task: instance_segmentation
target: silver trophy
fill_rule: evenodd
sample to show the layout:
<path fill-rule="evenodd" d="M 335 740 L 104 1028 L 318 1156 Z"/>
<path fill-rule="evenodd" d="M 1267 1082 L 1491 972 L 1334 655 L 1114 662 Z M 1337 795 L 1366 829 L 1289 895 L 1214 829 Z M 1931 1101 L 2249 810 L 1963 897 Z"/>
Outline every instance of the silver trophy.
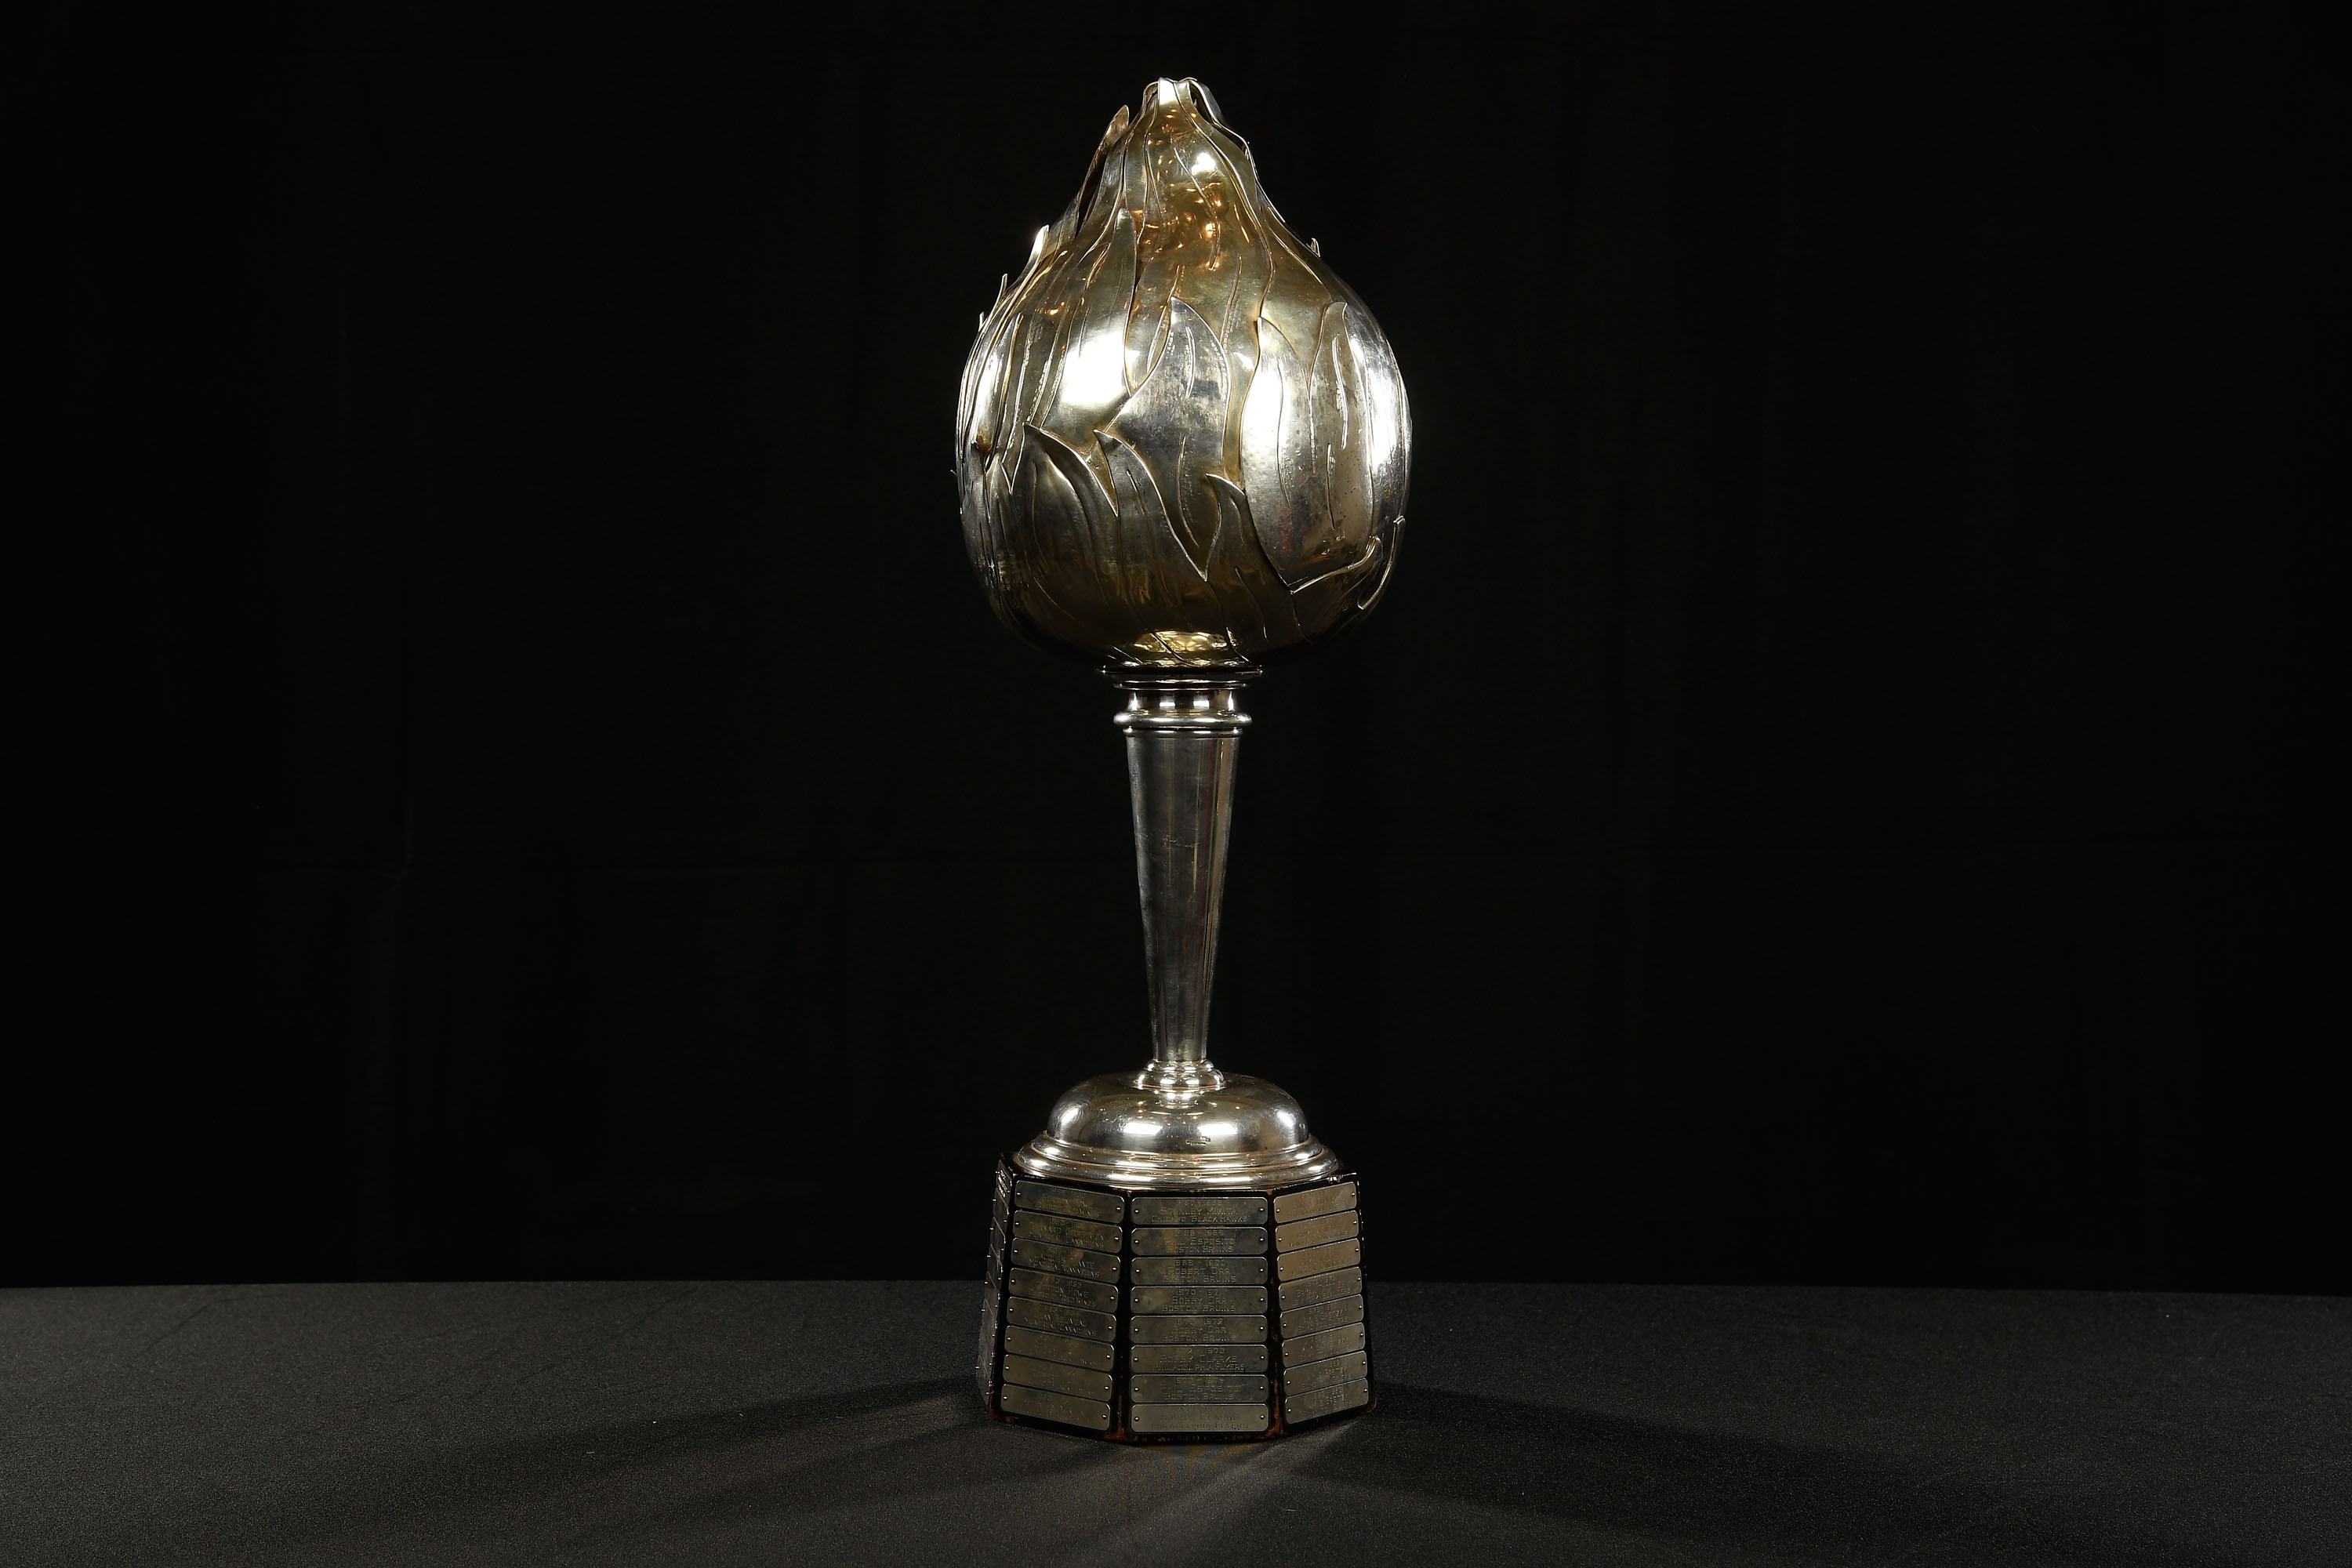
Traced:
<path fill-rule="evenodd" d="M 1249 150 L 1199 82 L 1160 79 L 1111 120 L 1078 193 L 983 319 L 961 383 L 955 458 L 965 542 L 990 603 L 1013 629 L 1044 648 L 1101 665 L 1127 701 L 1115 720 L 1126 736 L 1153 1027 L 1149 1065 L 1086 1080 L 1060 1097 L 1043 1132 L 999 1164 L 977 1375 L 992 1415 L 1126 1439 L 1270 1436 L 1372 1405 L 1358 1175 L 1312 1133 L 1296 1100 L 1268 1081 L 1221 1072 L 1204 1049 L 1238 741 L 1248 720 L 1235 698 L 1265 662 L 1324 642 L 1371 609 L 1391 577 L 1402 531 L 1411 422 L 1391 349 L 1368 310 L 1265 196 Z"/>

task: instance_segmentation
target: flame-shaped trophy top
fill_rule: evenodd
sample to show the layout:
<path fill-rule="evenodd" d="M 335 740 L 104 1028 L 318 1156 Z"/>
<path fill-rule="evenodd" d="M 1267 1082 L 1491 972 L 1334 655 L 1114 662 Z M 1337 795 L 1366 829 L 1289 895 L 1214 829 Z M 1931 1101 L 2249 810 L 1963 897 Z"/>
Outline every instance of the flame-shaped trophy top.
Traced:
<path fill-rule="evenodd" d="M 1309 244 L 1294 237 L 1264 193 L 1247 144 L 1225 126 L 1212 95 L 1190 79 L 1152 82 L 1133 119 L 1123 106 L 1110 121 L 1080 190 L 1057 222 L 1039 231 L 1026 266 L 984 316 L 964 374 L 958 415 L 957 469 L 966 543 L 993 608 L 1037 645 L 1092 661 L 1159 668 L 1235 667 L 1326 639 L 1370 608 L 1385 588 L 1402 531 L 1410 435 L 1407 402 L 1391 349 L 1370 314 Z"/>

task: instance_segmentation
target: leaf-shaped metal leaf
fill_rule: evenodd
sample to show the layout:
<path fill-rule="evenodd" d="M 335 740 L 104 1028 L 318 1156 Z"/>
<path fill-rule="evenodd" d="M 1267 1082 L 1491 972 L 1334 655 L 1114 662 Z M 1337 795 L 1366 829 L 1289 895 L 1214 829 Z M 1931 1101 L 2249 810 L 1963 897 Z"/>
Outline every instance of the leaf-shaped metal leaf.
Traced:
<path fill-rule="evenodd" d="M 1320 465 L 1314 462 L 1307 367 L 1276 323 L 1262 317 L 1256 324 L 1257 363 L 1242 415 L 1241 464 L 1254 529 L 1268 560 L 1286 583 L 1294 584 L 1310 576 L 1322 530 Z"/>
<path fill-rule="evenodd" d="M 1308 395 L 1314 443 L 1324 482 L 1323 535 L 1343 561 L 1358 556 L 1370 542 L 1379 519 L 1373 514 L 1365 403 L 1348 329 L 1349 307 L 1336 300 L 1324 311 Z"/>
<path fill-rule="evenodd" d="M 1204 481 L 1219 506 L 1219 524 L 1210 548 L 1208 577 L 1232 642 L 1239 651 L 1254 656 L 1271 648 L 1291 646 L 1306 639 L 1291 599 L 1265 556 L 1245 492 L 1221 475 L 1212 475 Z"/>
<path fill-rule="evenodd" d="M 1224 471 L 1223 447 L 1230 383 L 1227 358 L 1215 336 L 1197 312 L 1181 300 L 1170 300 L 1168 331 L 1152 370 L 1109 424 L 1108 429 L 1133 447 L 1150 469 L 1168 507 L 1176 535 L 1196 575 L 1203 572 L 1207 544 L 1216 524 L 1215 503 L 1202 482 L 1209 473 Z"/>
<path fill-rule="evenodd" d="M 1134 279 L 1135 227 L 1124 208 L 1114 213 L 1101 241 L 1074 262 L 1081 276 L 1084 291 L 1055 307 L 1063 312 L 1049 387 L 1034 422 L 1075 448 L 1087 443 L 1093 430 L 1129 396 L 1124 363 L 1126 328 Z"/>

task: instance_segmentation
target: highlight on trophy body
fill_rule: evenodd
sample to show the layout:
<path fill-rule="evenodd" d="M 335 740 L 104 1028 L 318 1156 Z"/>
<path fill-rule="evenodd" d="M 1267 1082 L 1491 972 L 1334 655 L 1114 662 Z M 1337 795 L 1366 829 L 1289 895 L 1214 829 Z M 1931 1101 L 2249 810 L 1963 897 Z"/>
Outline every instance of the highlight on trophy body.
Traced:
<path fill-rule="evenodd" d="M 960 392 L 956 467 L 966 545 L 990 603 L 1013 629 L 1044 648 L 1099 664 L 1127 700 L 1115 720 L 1126 735 L 1151 1025 L 1150 1061 L 1084 1081 L 1060 1097 L 1037 1137 L 999 1163 L 977 1373 L 992 1415 L 1124 1439 L 1270 1436 L 1373 1405 L 1360 1176 L 1309 1131 L 1298 1102 L 1271 1082 L 1222 1071 L 1207 1058 L 1206 1035 L 1242 711 L 1236 695 L 1262 664 L 1326 641 L 1372 608 L 1391 579 L 1403 531 L 1411 418 L 1394 356 L 1370 313 L 1265 198 L 1249 149 L 1198 82 L 1160 79 L 1110 121 L 1076 195 L 982 318 Z"/>

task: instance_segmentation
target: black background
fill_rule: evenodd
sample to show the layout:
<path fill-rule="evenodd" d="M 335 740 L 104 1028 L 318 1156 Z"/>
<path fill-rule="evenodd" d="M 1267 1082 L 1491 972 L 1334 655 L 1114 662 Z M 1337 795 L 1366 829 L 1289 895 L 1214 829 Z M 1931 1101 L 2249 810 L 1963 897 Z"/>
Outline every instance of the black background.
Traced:
<path fill-rule="evenodd" d="M 962 555 L 949 472 L 953 390 L 977 314 L 1072 191 L 1105 120 L 1156 74 L 1198 74 L 1255 146 L 1269 190 L 1381 316 L 1414 400 L 1412 550 L 1364 632 L 1252 688 L 1215 1036 L 1221 1061 L 1283 1081 L 1375 1184 L 1378 1264 L 1390 1276 L 2350 1289 L 2332 989 L 2336 816 L 2322 812 L 2318 529 L 2341 518 L 2342 272 L 2319 248 L 2342 204 L 2341 113 L 2307 28 L 2247 9 L 1628 6 L 1554 13 L 1084 6 L 813 20 L 785 5 L 596 14 L 554 5 L 225 14 L 52 9 L 29 44 L 16 250 L 29 258 L 15 606 L 16 906 L 5 1053 L 13 1282 L 426 1276 L 964 1275 L 978 1266 L 989 1159 L 1030 1134 L 1064 1085 L 1145 1051 L 1139 949 L 1113 697 L 1093 673 L 1034 655 L 991 622 Z"/>

